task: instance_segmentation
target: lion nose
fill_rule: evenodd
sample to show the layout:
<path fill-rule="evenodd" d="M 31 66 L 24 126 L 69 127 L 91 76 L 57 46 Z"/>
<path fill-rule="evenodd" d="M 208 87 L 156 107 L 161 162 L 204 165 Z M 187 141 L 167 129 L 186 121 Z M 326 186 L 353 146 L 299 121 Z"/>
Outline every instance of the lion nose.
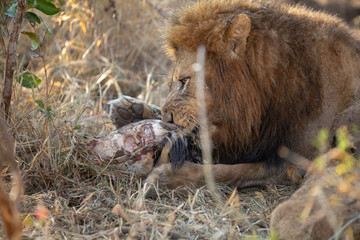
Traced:
<path fill-rule="evenodd" d="M 162 119 L 162 121 L 170 123 L 174 123 L 173 120 L 173 113 L 169 112 L 165 112 L 167 113 L 163 114 Z"/>

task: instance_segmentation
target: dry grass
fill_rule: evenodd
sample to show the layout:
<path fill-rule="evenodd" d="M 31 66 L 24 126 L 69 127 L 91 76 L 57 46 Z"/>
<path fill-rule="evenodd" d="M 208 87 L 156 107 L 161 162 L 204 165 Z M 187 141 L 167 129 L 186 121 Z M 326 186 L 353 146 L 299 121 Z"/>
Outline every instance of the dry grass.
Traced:
<path fill-rule="evenodd" d="M 20 166 L 25 184 L 25 195 L 21 210 L 25 226 L 24 239 L 76 239 L 129 238 L 154 239 L 169 238 L 210 239 L 238 239 L 244 236 L 266 238 L 269 230 L 270 213 L 278 203 L 288 198 L 295 189 L 292 187 L 270 186 L 245 193 L 237 193 L 225 186 L 218 187 L 224 201 L 222 205 L 217 205 L 206 188 L 183 188 L 172 191 L 155 190 L 153 195 L 145 199 L 142 207 L 136 204 L 141 195 L 141 181 L 130 174 L 118 171 L 112 171 L 96 163 L 81 145 L 88 137 L 100 134 L 113 129 L 107 114 L 106 101 L 122 94 L 130 95 L 144 99 L 149 103 L 160 105 L 165 101 L 167 88 L 164 83 L 170 64 L 161 52 L 157 29 L 161 24 L 162 20 L 158 12 L 144 0 L 110 0 L 102 1 L 68 0 L 64 11 L 58 16 L 44 19 L 54 33 L 49 40 L 43 39 L 40 49 L 36 51 L 38 56 L 31 53 L 29 40 L 22 36 L 20 42 L 17 72 L 24 66 L 43 80 L 39 87 L 31 91 L 16 84 L 14 88 L 11 119 L 12 123 L 11 131 L 16 141 L 16 159 Z M 34 102 L 40 98 L 47 106 L 51 107 L 51 119 L 38 112 L 39 106 Z M 173 7 L 177 1 L 151 1 L 161 8 Z M 4 236 L 3 229 L 0 229 L 0 236 Z M 0 57 L 1 70 L 4 63 Z M 111 212 L 116 205 L 115 214 Z"/>
<path fill-rule="evenodd" d="M 89 181 L 67 189 L 66 193 L 53 190 L 26 196 L 26 204 L 23 211 L 31 213 L 35 205 L 42 204 L 51 211 L 47 221 L 42 224 L 37 220 L 24 229 L 26 236 L 32 238 L 39 236 L 50 236 L 54 238 L 104 238 L 108 237 L 116 239 L 115 235 L 123 238 L 134 236 L 146 239 L 157 239 L 167 235 L 163 232 L 171 232 L 170 236 L 180 236 L 191 239 L 222 239 L 226 238 L 237 239 L 243 235 L 265 237 L 268 233 L 268 227 L 270 214 L 278 199 L 286 198 L 290 194 L 292 189 L 270 187 L 265 190 L 248 193 L 241 193 L 232 198 L 226 206 L 218 206 L 212 201 L 211 194 L 205 189 L 186 188 L 164 192 L 158 188 L 155 195 L 146 198 L 144 206 L 137 208 L 136 203 L 139 197 L 140 183 L 131 178 L 118 176 L 109 177 L 102 176 L 93 181 Z M 225 187 L 220 187 L 223 198 L 230 198 L 232 190 Z M 118 203 L 120 207 L 120 216 L 111 213 L 113 208 Z M 231 217 L 234 212 L 239 213 L 238 218 Z M 34 219 L 33 215 L 29 216 Z"/>

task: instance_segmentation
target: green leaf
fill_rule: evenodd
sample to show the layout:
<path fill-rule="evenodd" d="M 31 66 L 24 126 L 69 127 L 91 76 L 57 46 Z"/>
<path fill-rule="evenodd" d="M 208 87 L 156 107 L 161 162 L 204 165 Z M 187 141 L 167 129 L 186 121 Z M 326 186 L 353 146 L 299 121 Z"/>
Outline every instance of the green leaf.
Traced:
<path fill-rule="evenodd" d="M 53 111 L 52 110 L 52 109 L 49 105 L 47 108 L 48 113 L 49 112 Z"/>
<path fill-rule="evenodd" d="M 24 72 L 18 77 L 17 81 L 24 87 L 29 88 L 35 88 L 41 83 L 41 79 L 40 79 L 34 74 L 30 72 Z"/>
<path fill-rule="evenodd" d="M 40 113 L 44 113 L 45 112 L 41 109 L 38 109 L 36 112 L 36 114 Z"/>
<path fill-rule="evenodd" d="M 52 116 L 51 112 L 47 111 L 46 110 L 45 115 L 49 120 L 50 118 L 51 120 Z"/>
<path fill-rule="evenodd" d="M 64 1 L 62 0 L 58 0 L 59 3 L 63 6 L 64 6 Z"/>
<path fill-rule="evenodd" d="M 39 44 L 39 42 L 37 41 L 32 41 L 31 44 L 33 50 L 36 50 L 38 48 Z"/>
<path fill-rule="evenodd" d="M 45 106 L 42 100 L 35 100 L 35 101 L 40 108 L 43 109 L 44 109 Z"/>
<path fill-rule="evenodd" d="M 81 128 L 81 126 L 80 125 L 76 125 L 74 128 L 74 130 L 80 130 Z"/>
<path fill-rule="evenodd" d="M 42 12 L 47 15 L 54 15 L 61 11 L 61 9 L 57 8 L 52 2 L 44 0 L 29 0 L 28 3 L 28 8 L 34 8 Z"/>
<path fill-rule="evenodd" d="M 321 129 L 317 136 L 313 141 L 313 144 L 316 148 L 320 150 L 326 146 L 327 142 L 327 141 L 329 138 L 329 131 L 326 129 Z"/>
<path fill-rule="evenodd" d="M 13 18 L 15 17 L 16 13 L 16 11 L 18 3 L 16 2 L 14 2 L 7 11 L 4 12 L 4 14 Z"/>
<path fill-rule="evenodd" d="M 36 4 L 36 1 L 32 0 L 28 0 L 27 9 L 35 8 Z"/>
<path fill-rule="evenodd" d="M 51 30 L 49 28 L 45 22 L 42 18 L 41 16 L 36 14 L 36 15 L 44 25 L 45 26 L 45 30 L 47 33 L 49 39 L 49 34 L 52 34 Z"/>
<path fill-rule="evenodd" d="M 40 43 L 40 38 L 36 33 L 30 32 L 20 32 L 23 34 L 28 36 L 32 41 L 31 43 L 32 47 L 33 50 L 37 49 Z"/>
<path fill-rule="evenodd" d="M 41 17 L 36 14 L 32 12 L 27 12 L 25 13 L 25 17 L 29 22 L 33 22 L 39 24 L 40 24 L 42 20 Z"/>

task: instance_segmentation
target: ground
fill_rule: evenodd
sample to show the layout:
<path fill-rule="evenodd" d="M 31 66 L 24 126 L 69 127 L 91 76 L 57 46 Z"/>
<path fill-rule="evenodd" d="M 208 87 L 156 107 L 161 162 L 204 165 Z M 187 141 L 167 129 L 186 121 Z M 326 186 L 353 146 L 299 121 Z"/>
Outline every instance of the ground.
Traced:
<path fill-rule="evenodd" d="M 292 186 L 274 186 L 238 193 L 224 185 L 218 187 L 222 199 L 215 200 L 211 192 L 204 188 L 189 187 L 168 191 L 156 189 L 151 196 L 143 199 L 141 181 L 131 174 L 99 164 L 82 146 L 90 137 L 111 131 L 114 127 L 109 119 L 107 101 L 124 94 L 142 99 L 149 103 L 160 105 L 164 102 L 167 92 L 166 82 L 169 66 L 169 62 L 160 50 L 157 28 L 162 25 L 162 12 L 176 5 L 176 1 L 108 0 L 102 1 L 68 0 L 63 12 L 56 16 L 44 18 L 53 33 L 49 40 L 43 39 L 37 56 L 31 53 L 29 39 L 21 35 L 18 51 L 19 55 L 17 69 L 22 65 L 44 81 L 33 92 L 15 83 L 11 114 L 11 133 L 16 141 L 16 160 L 21 168 L 25 184 L 25 194 L 21 207 L 21 215 L 24 222 L 24 239 L 83 239 L 124 238 L 158 239 L 162 237 L 198 239 L 238 239 L 244 236 L 251 238 L 266 238 L 269 233 L 270 214 L 277 205 L 288 198 L 296 188 Z M 40 107 L 35 100 L 41 100 L 52 109 L 47 115 L 37 111 Z M 4 59 L 0 57 L 0 70 L 4 65 Z M 0 227 L 0 236 L 4 236 L 3 231 Z M 23 31 L 32 27 L 25 25 Z M 2 35 L 7 40 L 6 30 Z"/>

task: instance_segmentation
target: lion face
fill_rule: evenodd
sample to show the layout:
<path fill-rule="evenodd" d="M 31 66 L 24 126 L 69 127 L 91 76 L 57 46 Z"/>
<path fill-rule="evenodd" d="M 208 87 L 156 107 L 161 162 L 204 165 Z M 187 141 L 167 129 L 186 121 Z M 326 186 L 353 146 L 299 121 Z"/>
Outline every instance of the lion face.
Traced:
<path fill-rule="evenodd" d="M 230 137 L 235 132 L 241 133 L 244 139 L 248 139 L 254 135 L 255 127 L 260 118 L 259 97 L 256 84 L 250 80 L 250 75 L 245 55 L 245 50 L 251 27 L 250 18 L 245 14 L 240 13 L 214 21 L 199 24 L 195 18 L 186 15 L 182 17 L 178 16 L 171 20 L 165 34 L 165 49 L 174 64 L 170 84 L 170 92 L 162 109 L 163 121 L 172 122 L 191 131 L 199 125 L 198 112 L 199 108 L 196 97 L 196 73 L 191 66 L 196 62 L 197 48 L 202 45 L 206 47 L 205 76 L 205 98 L 208 124 L 214 144 L 232 146 L 237 149 L 240 144 L 237 139 Z M 194 6 L 200 9 L 209 7 L 205 3 Z M 211 11 L 200 11 L 202 12 L 211 13 Z"/>
<path fill-rule="evenodd" d="M 197 96 L 196 77 L 196 72 L 193 67 L 194 63 L 196 63 L 196 57 L 197 53 L 184 50 L 180 50 L 177 54 L 173 66 L 172 74 L 169 83 L 170 90 L 165 103 L 162 108 L 162 120 L 168 122 L 174 123 L 185 128 L 190 132 L 199 127 L 199 109 Z M 213 82 L 216 82 L 217 74 L 214 73 L 213 61 L 211 56 L 207 56 L 205 63 L 205 79 L 204 94 L 206 106 L 200 106 L 202 107 L 206 107 L 208 126 L 211 133 L 215 136 L 223 127 L 227 119 L 223 118 L 223 112 L 219 109 L 222 109 L 221 102 L 217 101 L 216 93 L 218 86 Z"/>
<path fill-rule="evenodd" d="M 163 121 L 172 122 L 178 125 L 186 128 L 191 131 L 198 126 L 198 108 L 196 96 L 196 74 L 192 67 L 196 60 L 196 55 L 185 51 L 182 51 L 178 56 L 174 64 L 171 77 L 169 84 L 170 91 L 168 95 L 165 103 L 162 108 Z"/>
<path fill-rule="evenodd" d="M 165 103 L 162 108 L 163 121 L 172 122 L 180 126 L 184 127 L 190 131 L 194 130 L 195 128 L 199 126 L 198 109 L 199 108 L 196 94 L 196 73 L 193 68 L 193 64 L 196 63 L 196 53 L 183 50 L 179 52 L 173 67 L 171 79 L 169 85 L 170 90 Z M 211 78 L 211 66 L 206 62 L 205 69 L 205 80 L 206 84 L 205 89 L 205 100 L 208 116 L 209 126 L 214 128 L 213 123 L 222 121 L 219 116 L 217 116 L 216 111 L 213 111 L 214 107 L 214 99 L 211 90 L 207 84 Z"/>

